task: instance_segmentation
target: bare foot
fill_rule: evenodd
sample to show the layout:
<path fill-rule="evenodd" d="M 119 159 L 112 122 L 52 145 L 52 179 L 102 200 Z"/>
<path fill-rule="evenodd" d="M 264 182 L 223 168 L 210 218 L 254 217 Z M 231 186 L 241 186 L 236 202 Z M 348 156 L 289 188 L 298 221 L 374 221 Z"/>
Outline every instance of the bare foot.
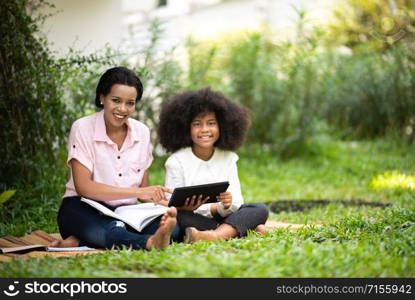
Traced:
<path fill-rule="evenodd" d="M 261 235 L 266 235 L 264 234 L 268 231 L 267 230 L 264 224 L 262 224 L 258 225 L 255 229 L 255 231 Z"/>
<path fill-rule="evenodd" d="M 69 237 L 63 240 L 56 240 L 52 241 L 49 245 L 49 247 L 56 247 L 60 248 L 69 247 L 78 247 L 79 245 L 79 239 L 74 236 L 69 236 Z"/>
<path fill-rule="evenodd" d="M 194 243 L 201 240 L 208 240 L 212 241 L 217 239 L 217 237 L 214 231 L 213 230 L 201 231 L 200 231 L 193 227 L 187 227 L 185 230 L 185 237 L 184 239 L 185 243 Z"/>
<path fill-rule="evenodd" d="M 222 224 L 214 230 L 210 230 L 200 231 L 193 227 L 186 228 L 185 233 L 185 237 L 184 239 L 185 243 L 194 243 L 203 240 L 208 241 L 223 240 L 227 240 L 231 238 L 236 237 L 238 234 L 237 230 L 229 224 Z"/>
<path fill-rule="evenodd" d="M 171 233 L 176 225 L 176 221 L 177 211 L 175 207 L 170 207 L 166 213 L 162 216 L 159 227 L 155 234 L 149 238 L 146 245 L 146 249 L 149 250 L 155 248 L 160 250 L 166 248 L 170 243 Z"/>

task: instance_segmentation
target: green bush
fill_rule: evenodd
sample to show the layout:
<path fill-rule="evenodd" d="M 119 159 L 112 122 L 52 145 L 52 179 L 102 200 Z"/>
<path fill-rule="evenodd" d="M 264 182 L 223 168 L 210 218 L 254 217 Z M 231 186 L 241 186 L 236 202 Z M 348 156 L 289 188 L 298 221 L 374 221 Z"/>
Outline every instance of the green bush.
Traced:
<path fill-rule="evenodd" d="M 0 32 L 2 39 L 0 46 L 0 61 L 2 68 L 0 75 L 0 120 L 2 127 L 0 134 L 2 145 L 0 152 L 2 163 L 0 167 L 1 183 L 11 184 L 20 181 L 32 181 L 39 173 L 40 161 L 47 164 L 53 164 L 56 160 L 58 151 L 64 142 L 66 134 L 65 122 L 66 116 L 64 104 L 60 100 L 63 91 L 59 88 L 60 72 L 55 60 L 50 54 L 46 40 L 41 37 L 37 20 L 28 13 L 28 1 L 5 1 L 0 12 L 1 19 Z"/>
<path fill-rule="evenodd" d="M 359 1 L 355 0 L 345 0 L 342 7 L 335 11 L 335 17 L 332 23 L 328 25 L 330 43 L 336 46 L 343 45 L 349 47 L 351 55 L 342 57 L 338 56 L 333 67 L 335 72 L 330 79 L 332 86 L 328 94 L 328 108 L 325 114 L 329 122 L 348 136 L 364 138 L 370 138 L 391 133 L 411 141 L 415 141 L 415 99 L 414 95 L 415 87 L 414 75 L 415 71 L 415 46 L 413 38 L 415 33 L 415 7 L 413 1 L 403 0 L 378 1 L 374 0 Z"/>
<path fill-rule="evenodd" d="M 372 50 L 348 57 L 339 58 L 335 71 L 330 79 L 333 86 L 329 90 L 327 102 L 329 103 L 328 108 L 325 114 L 330 123 L 349 135 L 356 137 L 370 138 L 384 135 L 391 132 L 405 138 L 414 139 L 415 105 L 415 83 L 414 76 L 415 72 L 414 55 L 406 45 L 399 45 L 382 53 L 377 53 Z"/>

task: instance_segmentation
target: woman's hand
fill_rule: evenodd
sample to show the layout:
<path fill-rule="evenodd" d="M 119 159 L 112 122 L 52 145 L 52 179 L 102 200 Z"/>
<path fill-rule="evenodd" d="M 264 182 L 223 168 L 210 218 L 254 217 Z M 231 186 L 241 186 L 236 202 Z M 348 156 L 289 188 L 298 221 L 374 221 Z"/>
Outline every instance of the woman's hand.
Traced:
<path fill-rule="evenodd" d="M 191 197 L 186 199 L 185 202 L 184 206 L 178 207 L 177 208 L 178 210 L 189 211 L 193 211 L 200 207 L 203 204 L 209 199 L 209 197 L 205 197 L 203 200 L 203 195 L 199 195 L 198 197 L 195 195 Z"/>
<path fill-rule="evenodd" d="M 232 204 L 232 194 L 229 192 L 223 192 L 225 193 L 221 193 L 218 197 L 217 195 L 217 200 L 222 203 L 223 207 L 226 209 L 230 208 Z"/>
<path fill-rule="evenodd" d="M 164 200 L 167 201 L 167 200 L 164 193 L 166 192 L 171 194 L 172 192 L 171 190 L 165 187 L 161 186 L 150 186 L 146 187 L 143 187 L 139 188 L 139 194 L 138 198 L 142 200 L 148 200 L 145 202 L 153 202 L 156 204 L 160 203 L 159 202 Z"/>

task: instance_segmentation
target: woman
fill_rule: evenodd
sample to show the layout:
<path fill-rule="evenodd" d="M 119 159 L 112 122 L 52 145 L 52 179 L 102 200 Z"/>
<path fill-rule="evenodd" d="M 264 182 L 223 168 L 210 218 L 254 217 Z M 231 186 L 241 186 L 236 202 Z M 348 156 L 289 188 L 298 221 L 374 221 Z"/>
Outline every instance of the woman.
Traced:
<path fill-rule="evenodd" d="M 68 247 L 82 245 L 100 248 L 110 248 L 124 246 L 134 249 L 162 249 L 168 246 L 172 240 L 178 240 L 179 229 L 176 225 L 176 216 L 177 212 L 175 208 L 169 208 L 165 214 L 155 219 L 139 233 L 132 231 L 122 222 L 100 214 L 97 210 L 80 201 L 81 196 L 95 200 L 113 210 L 116 206 L 135 204 L 138 198 L 141 202 L 151 202 L 158 203 L 166 198 L 164 192 L 171 193 L 171 190 L 161 186 L 149 186 L 148 173 L 152 160 L 149 129 L 139 121 L 130 118 L 134 112 L 137 102 L 141 99 L 143 91 L 142 84 L 137 76 L 129 69 L 122 67 L 116 67 L 106 71 L 101 77 L 97 86 L 95 102 L 96 106 L 103 109 L 95 114 L 76 120 L 72 126 L 69 138 L 67 163 L 71 170 L 71 177 L 66 186 L 66 190 L 58 215 L 58 221 L 59 229 L 64 241 L 55 241 L 52 246 Z"/>

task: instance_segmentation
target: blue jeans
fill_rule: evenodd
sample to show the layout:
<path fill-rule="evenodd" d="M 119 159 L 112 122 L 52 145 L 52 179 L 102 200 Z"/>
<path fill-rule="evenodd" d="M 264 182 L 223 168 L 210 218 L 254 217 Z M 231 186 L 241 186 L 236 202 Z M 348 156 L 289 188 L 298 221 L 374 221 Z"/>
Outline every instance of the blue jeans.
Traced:
<path fill-rule="evenodd" d="M 123 222 L 104 215 L 87 204 L 81 201 L 79 196 L 69 197 L 64 198 L 59 210 L 57 219 L 60 233 L 63 239 L 72 235 L 77 237 L 80 241 L 80 245 L 85 245 L 90 247 L 111 249 L 113 247 L 120 247 L 125 246 L 134 249 L 146 249 L 147 240 L 156 232 L 159 227 L 161 216 L 155 219 L 139 233 Z M 171 237 L 173 241 L 183 241 L 177 224 L 172 233 Z M 115 209 L 100 202 L 112 210 Z"/>

